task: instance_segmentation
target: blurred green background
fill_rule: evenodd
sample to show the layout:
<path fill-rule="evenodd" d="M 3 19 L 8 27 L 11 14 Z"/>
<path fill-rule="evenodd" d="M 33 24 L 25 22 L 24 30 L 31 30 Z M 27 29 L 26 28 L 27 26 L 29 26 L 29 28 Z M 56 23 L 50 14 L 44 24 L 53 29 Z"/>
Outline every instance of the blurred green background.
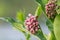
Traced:
<path fill-rule="evenodd" d="M 0 0 L 0 17 L 15 17 L 18 10 L 19 11 L 20 10 L 25 11 L 26 14 L 31 13 L 35 14 L 34 13 L 36 9 L 37 5 L 37 4 L 35 0 Z"/>

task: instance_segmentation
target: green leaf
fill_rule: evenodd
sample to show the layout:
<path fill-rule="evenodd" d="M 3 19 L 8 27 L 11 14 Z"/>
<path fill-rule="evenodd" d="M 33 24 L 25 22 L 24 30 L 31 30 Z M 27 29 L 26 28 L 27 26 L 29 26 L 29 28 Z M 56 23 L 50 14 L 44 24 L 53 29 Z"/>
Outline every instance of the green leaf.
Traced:
<path fill-rule="evenodd" d="M 57 5 L 60 6 L 60 0 L 57 0 Z"/>
<path fill-rule="evenodd" d="M 35 16 L 40 16 L 43 11 L 42 12 L 41 6 L 38 6 L 35 13 Z"/>
<path fill-rule="evenodd" d="M 42 40 L 46 40 L 46 39 L 41 30 L 38 30 L 38 31 L 35 35 L 41 39 Z"/>
<path fill-rule="evenodd" d="M 13 23 L 13 25 L 12 23 L 13 27 L 24 33 L 25 33 L 25 30 L 22 24 L 18 23 Z"/>
<path fill-rule="evenodd" d="M 12 18 L 8 17 L 9 18 L 0 18 L 0 20 L 1 20 L 11 23 L 11 25 L 14 25 L 12 26 L 19 30 L 23 32 L 25 31 L 22 24 L 18 23 Z"/>
<path fill-rule="evenodd" d="M 41 6 L 42 9 L 45 14 L 45 4 L 43 2 L 45 1 L 40 0 L 36 0 Z"/>
<path fill-rule="evenodd" d="M 22 11 L 21 11 L 17 12 L 17 14 L 16 19 L 23 23 L 25 19 L 24 14 Z"/>
<path fill-rule="evenodd" d="M 57 15 L 54 21 L 54 32 L 57 40 L 60 40 L 60 15 Z"/>
<path fill-rule="evenodd" d="M 30 34 L 26 33 L 26 40 L 30 40 Z"/>
<path fill-rule="evenodd" d="M 56 37 L 55 36 L 52 32 L 48 34 L 47 40 L 56 40 Z"/>
<path fill-rule="evenodd" d="M 13 18 L 9 17 L 5 18 L 0 18 L 0 20 L 1 20 L 11 23 L 11 24 L 15 23 L 15 20 Z"/>
<path fill-rule="evenodd" d="M 47 4 L 49 0 L 41 0 L 45 2 L 43 2 L 45 6 Z"/>
<path fill-rule="evenodd" d="M 53 23 L 51 21 L 47 19 L 46 24 L 48 28 L 52 33 L 53 31 Z"/>
<path fill-rule="evenodd" d="M 59 15 L 60 13 L 60 8 L 56 10 Z"/>
<path fill-rule="evenodd" d="M 53 23 L 49 20 L 47 20 L 46 23 L 47 26 L 50 31 L 50 35 L 49 33 L 47 40 L 56 40 L 55 33 L 54 35 Z"/>

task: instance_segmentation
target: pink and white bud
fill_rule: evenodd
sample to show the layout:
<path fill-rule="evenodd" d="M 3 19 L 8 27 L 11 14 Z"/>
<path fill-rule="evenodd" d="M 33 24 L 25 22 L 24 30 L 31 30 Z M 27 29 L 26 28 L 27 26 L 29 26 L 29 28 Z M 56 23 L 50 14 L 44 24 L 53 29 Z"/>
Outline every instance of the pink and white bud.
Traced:
<path fill-rule="evenodd" d="M 39 25 L 38 27 L 38 21 L 36 16 L 34 16 L 31 14 L 29 14 L 27 19 L 25 21 L 25 25 L 28 31 L 29 31 L 33 34 L 35 34 L 38 30 Z"/>
<path fill-rule="evenodd" d="M 56 14 L 56 9 L 55 11 L 56 5 L 56 3 L 52 1 L 56 1 L 54 0 L 49 0 L 45 7 L 47 17 L 53 19 L 55 18 Z"/>

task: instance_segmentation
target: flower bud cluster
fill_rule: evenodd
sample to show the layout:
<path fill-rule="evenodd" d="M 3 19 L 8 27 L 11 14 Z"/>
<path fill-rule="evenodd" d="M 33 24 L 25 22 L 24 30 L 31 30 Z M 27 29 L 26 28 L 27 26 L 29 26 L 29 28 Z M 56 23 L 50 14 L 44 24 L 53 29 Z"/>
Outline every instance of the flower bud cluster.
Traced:
<path fill-rule="evenodd" d="M 27 30 L 31 32 L 33 34 L 34 34 L 38 31 L 39 27 L 38 24 L 37 17 L 32 15 L 33 14 L 29 14 L 25 21 L 25 25 Z"/>

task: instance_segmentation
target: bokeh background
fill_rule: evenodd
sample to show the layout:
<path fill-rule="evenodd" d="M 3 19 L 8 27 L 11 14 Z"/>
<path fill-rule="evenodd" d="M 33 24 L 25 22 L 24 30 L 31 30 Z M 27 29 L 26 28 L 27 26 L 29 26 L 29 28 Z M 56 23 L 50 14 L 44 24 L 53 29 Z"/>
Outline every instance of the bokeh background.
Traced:
<path fill-rule="evenodd" d="M 29 13 L 34 13 L 35 9 L 36 9 L 37 5 L 35 0 L 0 0 L 0 17 L 15 17 L 17 11 L 21 10 L 24 11 L 25 9 L 26 14 Z"/>
<path fill-rule="evenodd" d="M 38 5 L 37 4 L 35 0 L 0 0 L 0 17 L 13 17 L 14 18 L 16 17 L 16 13 L 17 13 L 17 11 L 22 10 L 22 11 L 25 11 L 26 16 L 28 13 L 31 13 L 34 14 L 35 13 L 35 11 Z M 13 28 L 12 25 L 10 25 L 10 24 L 4 21 L 0 20 L 0 40 L 25 40 L 25 36 L 23 35 L 24 34 Z M 45 17 L 42 16 L 40 16 L 44 18 L 41 18 L 40 22 L 42 27 L 45 33 L 48 34 L 50 32 L 48 30 L 45 23 L 46 20 L 45 20 Z M 36 39 L 35 37 L 31 36 L 31 40 L 38 40 L 38 39 Z M 44 20 L 45 20 L 45 21 Z M 43 24 L 44 24 L 44 25 Z"/>

